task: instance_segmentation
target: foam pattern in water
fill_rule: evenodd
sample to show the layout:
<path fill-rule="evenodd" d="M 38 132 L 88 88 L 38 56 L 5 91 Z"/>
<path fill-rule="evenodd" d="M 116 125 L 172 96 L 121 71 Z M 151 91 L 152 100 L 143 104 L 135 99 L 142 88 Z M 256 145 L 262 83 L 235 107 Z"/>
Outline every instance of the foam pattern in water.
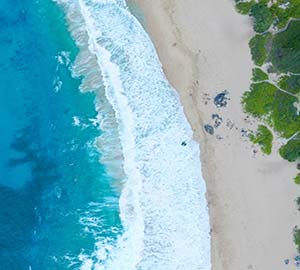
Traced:
<path fill-rule="evenodd" d="M 114 247 L 101 247 L 104 243 L 98 245 L 98 256 L 106 248 L 110 253 L 107 259 L 83 257 L 82 269 L 133 270 L 189 270 L 210 269 L 210 247 L 209 220 L 205 195 L 206 189 L 201 174 L 199 146 L 192 138 L 192 131 L 185 117 L 177 95 L 164 76 L 157 54 L 148 36 L 135 17 L 131 15 L 123 1 L 105 0 L 61 0 L 69 14 L 76 13 L 78 17 L 77 26 L 87 34 L 88 41 L 78 36 L 79 43 L 89 42 L 89 52 L 95 56 L 105 88 L 105 94 L 114 111 L 118 126 L 119 136 L 122 145 L 123 167 L 126 177 L 120 200 L 120 214 L 125 231 Z M 75 20 L 70 22 L 71 31 Z"/>

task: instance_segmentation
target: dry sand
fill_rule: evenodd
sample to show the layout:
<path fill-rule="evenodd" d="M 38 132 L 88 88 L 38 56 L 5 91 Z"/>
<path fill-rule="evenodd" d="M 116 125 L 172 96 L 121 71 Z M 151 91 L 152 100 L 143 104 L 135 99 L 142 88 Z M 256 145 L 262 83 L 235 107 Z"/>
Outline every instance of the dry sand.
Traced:
<path fill-rule="evenodd" d="M 131 0 L 130 3 L 139 7 L 145 17 L 145 27 L 154 42 L 167 77 L 171 83 L 178 91 L 187 116 L 195 132 L 195 138 L 200 142 L 202 164 L 208 191 L 207 193 L 212 231 L 212 260 L 213 270 L 237 270 L 250 269 L 265 270 L 296 269 L 292 261 L 287 267 L 282 260 L 287 258 L 292 259 L 296 253 L 292 233 L 293 227 L 300 223 L 295 201 L 300 189 L 291 180 L 296 174 L 295 164 L 290 164 L 279 157 L 276 148 L 272 156 L 265 156 L 243 136 L 242 129 L 254 129 L 257 124 L 253 119 L 246 120 L 240 104 L 241 95 L 249 88 L 252 64 L 248 46 L 248 42 L 253 34 L 249 18 L 238 14 L 234 9 L 234 2 L 230 0 Z M 213 124 L 212 113 L 218 113 L 224 121 L 215 131 L 213 136 L 203 131 L 203 124 Z M 224 89 L 228 90 L 230 99 L 226 107 L 216 108 L 212 99 Z"/>

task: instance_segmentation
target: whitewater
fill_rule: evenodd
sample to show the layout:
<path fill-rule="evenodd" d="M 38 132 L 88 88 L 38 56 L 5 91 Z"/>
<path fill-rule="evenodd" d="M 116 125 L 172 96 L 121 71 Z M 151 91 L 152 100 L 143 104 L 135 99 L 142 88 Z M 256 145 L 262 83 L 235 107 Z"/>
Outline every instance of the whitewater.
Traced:
<path fill-rule="evenodd" d="M 207 270 L 211 268 L 210 259 L 210 230 L 207 204 L 205 196 L 206 188 L 201 173 L 199 145 L 193 140 L 193 133 L 185 116 L 177 94 L 165 77 L 155 49 L 147 34 L 136 18 L 132 15 L 124 1 L 104 0 L 57 0 L 58 4 L 62 5 L 67 15 L 70 30 L 80 50 L 74 69 L 75 75 L 84 77 L 81 90 L 88 89 L 99 92 L 97 108 L 104 135 L 99 140 L 99 148 L 104 147 L 102 160 L 115 177 L 124 178 L 119 205 L 123 229 L 116 242 L 112 243 L 102 238 L 97 241 L 94 254 L 79 254 L 82 265 L 80 269 L 117 270 Z M 104 91 L 100 92 L 103 84 Z"/>

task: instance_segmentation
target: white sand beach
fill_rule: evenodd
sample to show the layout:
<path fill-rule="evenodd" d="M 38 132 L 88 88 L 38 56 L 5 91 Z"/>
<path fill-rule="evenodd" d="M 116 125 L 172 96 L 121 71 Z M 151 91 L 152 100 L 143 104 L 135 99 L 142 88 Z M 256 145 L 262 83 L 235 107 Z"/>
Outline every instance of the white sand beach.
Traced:
<path fill-rule="evenodd" d="M 167 77 L 179 93 L 186 115 L 194 130 L 195 137 L 201 145 L 201 159 L 208 190 L 207 194 L 212 232 L 212 262 L 213 270 L 239 270 L 246 269 L 265 270 L 296 269 L 292 262 L 285 266 L 283 260 L 287 258 L 291 260 L 296 253 L 292 232 L 293 228 L 300 220 L 295 201 L 299 190 L 292 180 L 296 173 L 295 164 L 290 164 L 282 159 L 275 148 L 270 156 L 263 155 L 257 146 L 253 146 L 245 136 L 244 130 L 255 129 L 256 121 L 246 117 L 241 108 L 241 95 L 249 88 L 252 65 L 248 42 L 253 34 L 250 19 L 237 13 L 234 8 L 234 0 L 133 0 L 128 3 L 139 6 L 145 17 L 145 27 L 154 42 Z M 229 99 L 226 107 L 217 108 L 213 101 L 214 97 L 223 90 L 227 90 Z M 214 125 L 212 114 L 218 114 L 223 120 L 220 126 L 216 128 L 212 136 L 202 129 L 205 124 Z"/>

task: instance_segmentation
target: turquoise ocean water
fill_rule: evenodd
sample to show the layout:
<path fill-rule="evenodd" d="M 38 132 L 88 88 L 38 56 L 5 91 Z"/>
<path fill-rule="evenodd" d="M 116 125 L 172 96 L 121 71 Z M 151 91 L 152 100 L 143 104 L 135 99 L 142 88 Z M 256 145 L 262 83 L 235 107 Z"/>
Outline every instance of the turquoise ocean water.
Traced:
<path fill-rule="evenodd" d="M 183 113 L 177 94 L 165 78 L 155 50 L 147 34 L 129 10 L 123 0 L 1 0 L 0 5 L 0 219 L 0 269 L 21 270 L 188 270 L 210 269 L 210 241 L 208 215 L 205 197 L 205 185 L 201 175 L 198 145 L 192 140 L 192 131 Z"/>

